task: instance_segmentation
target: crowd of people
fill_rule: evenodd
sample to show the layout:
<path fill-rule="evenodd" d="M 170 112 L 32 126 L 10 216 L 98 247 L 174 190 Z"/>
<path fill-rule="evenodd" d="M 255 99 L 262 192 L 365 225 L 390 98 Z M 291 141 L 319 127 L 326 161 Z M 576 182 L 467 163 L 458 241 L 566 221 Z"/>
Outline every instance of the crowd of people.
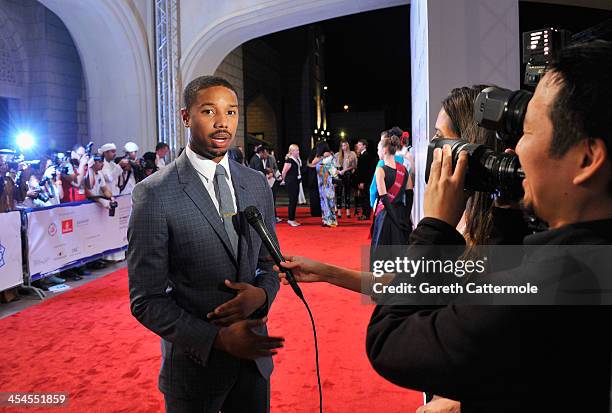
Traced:
<path fill-rule="evenodd" d="M 51 152 L 34 161 L 26 161 L 23 156 L 12 149 L 0 149 L 0 213 L 12 211 L 48 207 L 61 204 L 91 200 L 97 202 L 100 207 L 110 210 L 116 206 L 115 197 L 130 194 L 137 183 L 164 167 L 169 148 L 167 144 L 162 142 L 157 144 L 154 152 L 147 152 L 139 157 L 139 146 L 131 141 L 124 145 L 121 155 L 114 143 L 107 143 L 94 150 L 92 142 L 84 146 L 77 143 L 71 150 L 64 152 Z M 83 276 L 92 274 L 87 268 L 101 268 L 112 262 L 124 259 L 124 253 L 111 255 L 87 265 L 64 271 L 58 276 L 50 276 L 41 281 L 39 286 L 46 289 L 51 285 L 64 283 L 67 278 L 78 280 Z"/>

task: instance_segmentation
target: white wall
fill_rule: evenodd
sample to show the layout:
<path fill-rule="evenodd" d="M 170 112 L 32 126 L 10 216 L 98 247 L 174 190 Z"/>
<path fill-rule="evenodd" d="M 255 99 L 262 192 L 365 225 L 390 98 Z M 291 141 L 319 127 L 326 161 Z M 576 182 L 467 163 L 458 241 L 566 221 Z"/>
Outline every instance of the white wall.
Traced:
<path fill-rule="evenodd" d="M 155 100 L 155 85 L 153 68 L 150 57 L 148 23 L 144 21 L 140 12 L 147 9 L 140 4 L 140 10 L 132 0 L 98 0 L 94 2 L 81 0 L 40 0 L 41 3 L 58 15 L 70 32 L 80 55 L 86 78 L 90 135 L 97 145 L 112 141 L 121 147 L 127 140 L 134 140 L 141 148 L 141 152 L 153 149 L 156 141 Z"/>

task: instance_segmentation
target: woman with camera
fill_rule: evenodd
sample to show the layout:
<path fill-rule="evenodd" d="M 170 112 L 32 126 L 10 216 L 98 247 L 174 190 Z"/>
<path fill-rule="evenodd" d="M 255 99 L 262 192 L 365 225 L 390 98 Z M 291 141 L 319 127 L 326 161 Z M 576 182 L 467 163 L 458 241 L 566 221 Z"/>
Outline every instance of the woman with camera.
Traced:
<path fill-rule="evenodd" d="M 476 256 L 478 245 L 495 244 L 522 244 L 522 238 L 529 233 L 522 212 L 513 205 L 496 203 L 490 193 L 475 192 L 471 195 L 458 228 L 466 240 L 466 251 L 463 255 Z M 499 152 L 501 149 L 494 133 L 477 126 L 474 117 L 474 101 L 479 92 L 487 86 L 480 85 L 471 87 L 454 88 L 443 102 L 435 124 L 435 138 L 457 139 L 462 138 L 472 143 L 484 144 Z M 320 262 L 297 256 L 287 256 L 283 266 L 290 269 L 298 282 L 325 282 L 360 293 L 372 278 L 372 273 L 354 270 Z M 460 402 L 433 396 L 435 397 L 423 408 L 419 409 L 419 413 L 426 411 L 434 413 L 460 412 Z M 393 275 L 385 275 L 377 280 L 387 284 L 393 280 Z M 382 180 L 377 183 L 378 188 L 386 188 L 385 175 L 380 172 Z M 390 164 L 393 157 L 389 149 L 385 149 L 384 154 Z M 387 137 L 380 142 L 388 141 L 383 147 L 396 146 Z M 278 273 L 283 283 L 287 284 L 284 273 Z M 375 220 L 373 235 L 373 245 L 377 227 Z M 377 182 L 380 174 L 377 170 Z"/>

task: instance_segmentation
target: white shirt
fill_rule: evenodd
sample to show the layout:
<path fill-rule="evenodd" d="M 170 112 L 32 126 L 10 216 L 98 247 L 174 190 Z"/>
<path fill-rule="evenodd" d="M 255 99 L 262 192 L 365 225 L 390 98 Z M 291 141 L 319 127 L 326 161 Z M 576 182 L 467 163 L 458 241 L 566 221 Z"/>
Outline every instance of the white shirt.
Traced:
<path fill-rule="evenodd" d="M 162 169 L 166 166 L 165 161 L 165 159 L 156 154 L 156 159 L 155 163 L 158 169 Z"/>
<path fill-rule="evenodd" d="M 131 194 L 136 184 L 135 180 L 134 171 L 131 171 L 131 173 L 123 190 L 124 191 L 120 191 L 120 194 Z M 123 171 L 121 175 L 117 178 L 116 186 L 118 191 L 120 190 L 119 183 L 123 184 L 125 181 L 129 172 L 127 171 Z"/>
<path fill-rule="evenodd" d="M 197 172 L 214 205 L 219 213 L 219 207 L 217 198 L 215 194 L 214 185 L 214 178 L 217 165 L 214 161 L 203 157 L 197 154 L 187 145 L 185 152 L 190 162 Z M 235 192 L 232 183 L 228 157 L 226 153 L 218 164 L 223 166 L 225 170 L 228 183 L 233 202 L 234 208 L 237 212 Z"/>
<path fill-rule="evenodd" d="M 101 171 L 104 176 L 107 185 L 110 189 L 113 195 L 119 195 L 119 189 L 116 183 L 118 178 L 123 172 L 122 168 L 113 161 L 104 160 L 104 165 Z"/>

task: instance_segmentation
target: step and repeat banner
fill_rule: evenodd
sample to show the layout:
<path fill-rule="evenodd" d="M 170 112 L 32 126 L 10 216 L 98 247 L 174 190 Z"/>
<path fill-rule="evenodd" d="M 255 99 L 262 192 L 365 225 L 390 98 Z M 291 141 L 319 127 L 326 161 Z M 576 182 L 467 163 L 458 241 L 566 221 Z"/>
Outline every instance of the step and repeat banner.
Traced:
<path fill-rule="evenodd" d="M 0 213 L 0 291 L 22 284 L 23 280 L 22 257 L 21 230 L 21 216 L 19 212 Z"/>
<path fill-rule="evenodd" d="M 101 254 L 116 252 L 127 247 L 127 231 L 131 208 L 131 196 L 116 197 L 118 204 L 114 216 L 109 216 L 109 210 L 95 203 L 88 202 L 77 204 L 68 204 L 37 210 L 32 210 L 27 213 L 28 223 L 27 233 L 28 247 L 29 270 L 31 279 L 35 280 L 47 273 L 52 272 L 69 265 L 88 261 L 88 259 Z"/>

